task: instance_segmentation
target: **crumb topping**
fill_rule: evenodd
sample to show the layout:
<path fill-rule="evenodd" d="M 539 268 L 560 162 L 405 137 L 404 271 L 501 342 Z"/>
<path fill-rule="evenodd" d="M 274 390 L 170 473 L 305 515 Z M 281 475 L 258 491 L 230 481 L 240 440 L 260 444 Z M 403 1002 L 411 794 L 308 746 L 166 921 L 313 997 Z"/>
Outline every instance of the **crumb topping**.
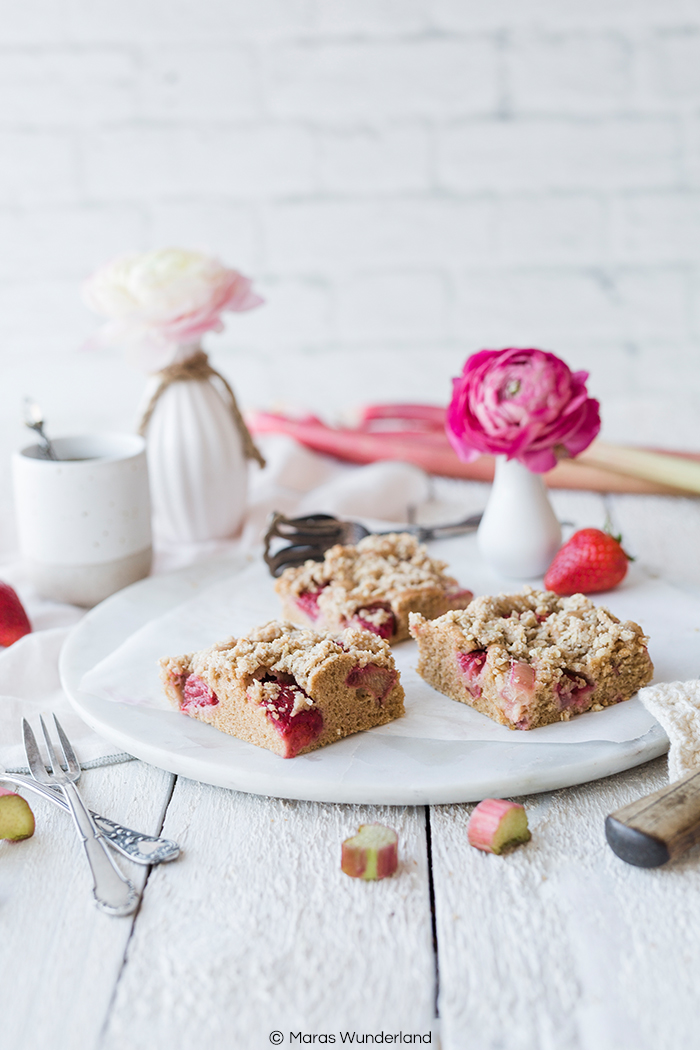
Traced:
<path fill-rule="evenodd" d="M 361 615 L 362 619 L 378 628 L 383 626 L 392 620 L 393 616 L 392 612 L 380 605 L 372 607 L 359 609 L 357 614 Z"/>
<path fill-rule="evenodd" d="M 291 697 L 293 702 L 291 707 L 284 697 L 281 701 L 282 687 L 278 681 L 263 681 L 256 679 L 251 684 L 247 690 L 248 697 L 255 703 L 265 708 L 274 720 L 278 721 L 283 714 L 288 721 L 301 711 L 312 708 L 314 700 L 294 683 L 285 684 L 285 690 L 287 697 Z"/>
<path fill-rule="evenodd" d="M 393 668 L 393 660 L 389 646 L 384 640 L 368 631 L 356 628 L 348 628 L 337 634 L 300 627 L 285 621 L 273 621 L 250 631 L 246 638 L 233 638 L 193 655 L 191 665 L 192 671 L 196 673 L 200 664 L 214 672 L 234 675 L 252 680 L 248 690 L 256 690 L 254 700 L 274 705 L 279 695 L 279 683 L 261 681 L 266 672 L 283 677 L 288 676 L 303 688 L 308 682 L 311 675 L 327 662 L 347 653 L 351 653 L 353 662 L 361 667 L 370 663 Z M 310 700 L 299 690 L 295 696 L 294 713 L 309 706 Z"/>
<path fill-rule="evenodd" d="M 323 563 L 308 561 L 302 566 L 289 568 L 280 576 L 281 588 L 288 588 L 296 598 L 307 592 L 318 592 L 318 605 L 320 610 L 337 610 L 349 618 L 357 609 L 382 599 L 390 601 L 395 596 L 407 590 L 438 590 L 452 592 L 459 591 L 459 585 L 455 579 L 445 574 L 446 563 L 430 557 L 425 546 L 408 533 L 393 533 L 385 536 L 371 535 L 363 539 L 356 545 L 337 545 L 327 550 Z"/>
<path fill-rule="evenodd" d="M 479 597 L 465 609 L 446 612 L 438 621 L 454 633 L 457 647 L 464 652 L 488 648 L 493 669 L 505 672 L 514 661 L 520 660 L 537 666 L 539 682 L 555 681 L 560 678 L 562 665 L 576 669 L 594 663 L 611 663 L 613 656 L 618 660 L 642 652 L 648 641 L 639 626 L 631 621 L 622 622 L 604 607 L 596 605 L 581 593 L 562 598 L 552 593 L 526 587 L 518 594 Z M 421 617 L 411 614 L 411 625 L 420 629 Z"/>

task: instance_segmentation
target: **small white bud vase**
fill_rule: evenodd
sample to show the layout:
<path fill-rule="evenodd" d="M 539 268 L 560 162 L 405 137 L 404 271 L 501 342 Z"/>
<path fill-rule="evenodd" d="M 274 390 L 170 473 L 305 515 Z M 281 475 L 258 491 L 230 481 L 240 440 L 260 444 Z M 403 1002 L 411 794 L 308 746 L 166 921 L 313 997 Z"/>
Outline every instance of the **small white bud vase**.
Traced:
<path fill-rule="evenodd" d="M 487 505 L 477 535 L 478 548 L 485 563 L 501 575 L 518 579 L 528 579 L 543 576 L 562 542 L 561 528 L 552 508 L 542 475 L 532 472 L 517 460 L 498 456 L 496 460 L 495 477 Z"/>
<path fill-rule="evenodd" d="M 248 458 L 255 458 L 262 464 L 262 458 L 252 442 L 237 407 L 233 393 L 221 375 L 211 368 L 204 353 L 196 346 L 178 347 L 174 362 L 156 376 L 147 391 L 148 406 L 140 430 L 146 437 L 155 537 L 166 544 L 196 542 L 227 538 L 238 532 L 245 514 L 248 488 Z"/>

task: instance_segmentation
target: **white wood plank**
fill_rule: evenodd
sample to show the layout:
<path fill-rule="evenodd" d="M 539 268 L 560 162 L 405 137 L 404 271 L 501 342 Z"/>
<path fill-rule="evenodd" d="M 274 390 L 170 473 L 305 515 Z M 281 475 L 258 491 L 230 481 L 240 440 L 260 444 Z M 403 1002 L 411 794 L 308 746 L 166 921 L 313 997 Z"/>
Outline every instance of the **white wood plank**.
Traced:
<path fill-rule="evenodd" d="M 209 1050 L 264 1047 L 273 1028 L 283 1032 L 287 1044 L 290 1031 L 338 1033 L 342 1027 L 369 1032 L 395 1025 L 427 1033 L 433 1020 L 435 984 L 423 809 L 329 805 L 260 798 L 179 779 L 169 810 L 164 832 L 184 844 L 183 860 L 152 872 L 101 1050 L 137 1050 L 161 1046 L 174 1050 L 204 1046 Z M 339 871 L 341 842 L 364 822 L 390 823 L 400 835 L 400 869 L 396 876 L 373 884 L 351 879 Z"/>
<path fill-rule="evenodd" d="M 622 533 L 624 548 L 655 574 L 664 578 L 700 587 L 700 559 L 697 554 L 700 537 L 700 499 L 677 497 L 671 498 L 655 496 L 617 495 L 609 498 L 615 527 Z"/>
<path fill-rule="evenodd" d="M 574 531 L 584 528 L 603 528 L 607 517 L 606 497 L 598 493 L 592 493 L 574 490 L 550 490 L 549 495 L 556 514 L 560 521 L 572 523 L 564 527 L 564 538 L 567 539 Z"/>
<path fill-rule="evenodd" d="M 430 499 L 416 509 L 416 520 L 418 524 L 431 525 L 443 524 L 459 520 L 481 511 L 485 508 L 491 488 L 490 484 L 433 476 L 429 476 Z"/>
<path fill-rule="evenodd" d="M 100 913 L 93 903 L 91 877 L 69 815 L 25 791 L 36 818 L 35 836 L 21 843 L 0 842 L 0 902 L 2 929 L 0 944 L 0 1017 L 2 1021 L 1 1046 L 14 1050 L 92 1050 L 96 1045 L 118 977 L 134 918 L 113 918 Z M 138 761 L 86 771 L 80 781 L 84 797 L 92 808 L 138 830 L 155 834 L 172 787 L 172 776 Z M 143 885 L 147 869 L 124 861 L 122 868 L 139 888 Z"/>
<path fill-rule="evenodd" d="M 700 970 L 700 863 L 697 849 L 664 868 L 645 870 L 626 865 L 613 854 L 604 840 L 604 815 L 666 783 L 665 758 L 643 767 L 582 787 L 524 799 L 533 835 L 532 842 L 500 858 L 470 848 L 465 827 L 473 806 L 437 807 L 431 811 L 433 866 L 435 884 L 440 988 L 439 1005 L 443 1050 L 665 1050 L 697 1045 L 697 989 Z"/>

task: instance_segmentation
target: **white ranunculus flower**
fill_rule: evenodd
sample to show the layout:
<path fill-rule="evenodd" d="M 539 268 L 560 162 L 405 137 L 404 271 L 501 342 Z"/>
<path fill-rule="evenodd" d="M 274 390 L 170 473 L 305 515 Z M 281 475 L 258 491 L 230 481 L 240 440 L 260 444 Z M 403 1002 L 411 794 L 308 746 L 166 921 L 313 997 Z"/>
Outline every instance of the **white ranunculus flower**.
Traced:
<path fill-rule="evenodd" d="M 124 254 L 99 269 L 84 283 L 83 294 L 86 305 L 109 320 L 101 334 L 101 341 L 111 343 L 119 342 L 129 344 L 143 359 L 158 360 L 158 368 L 171 359 L 178 345 L 197 343 L 204 331 L 222 329 L 221 313 L 225 310 L 244 311 L 261 304 L 263 300 L 252 290 L 251 281 L 237 271 L 227 268 L 218 260 L 199 252 L 168 248 L 142 253 Z"/>

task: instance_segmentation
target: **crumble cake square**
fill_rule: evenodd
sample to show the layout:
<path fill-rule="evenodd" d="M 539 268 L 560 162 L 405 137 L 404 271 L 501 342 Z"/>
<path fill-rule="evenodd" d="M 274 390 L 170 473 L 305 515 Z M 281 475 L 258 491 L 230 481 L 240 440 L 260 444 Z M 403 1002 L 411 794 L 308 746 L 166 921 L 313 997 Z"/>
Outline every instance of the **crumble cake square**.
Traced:
<path fill-rule="evenodd" d="M 461 588 L 455 579 L 445 573 L 446 563 L 430 557 L 425 547 L 408 533 L 393 533 L 386 535 L 370 535 L 355 545 L 335 545 L 327 551 L 323 562 L 306 561 L 303 566 L 286 568 L 274 584 L 282 601 L 284 617 L 289 620 L 331 630 L 340 630 L 348 626 L 359 626 L 393 643 L 409 638 L 408 617 L 410 612 L 416 612 L 431 620 L 452 609 L 464 608 L 473 598 L 472 592 Z"/>
<path fill-rule="evenodd" d="M 182 712 L 234 736 L 270 750 L 284 758 L 295 757 L 365 729 L 386 723 L 404 714 L 404 694 L 389 645 L 373 633 L 351 627 L 337 635 L 301 628 L 290 623 L 273 621 L 251 631 L 245 638 L 226 640 L 200 652 L 160 659 L 160 672 L 166 694 L 171 703 Z"/>
<path fill-rule="evenodd" d="M 653 669 L 642 627 L 631 621 L 621 622 L 605 608 L 597 606 L 581 593 L 564 598 L 527 587 L 519 594 L 478 597 L 465 610 L 448 612 L 432 622 L 417 613 L 410 616 L 410 629 L 419 646 L 418 673 L 434 688 L 454 700 L 467 704 L 510 729 L 530 729 L 570 718 L 589 710 L 598 710 L 628 699 L 651 680 Z"/>

